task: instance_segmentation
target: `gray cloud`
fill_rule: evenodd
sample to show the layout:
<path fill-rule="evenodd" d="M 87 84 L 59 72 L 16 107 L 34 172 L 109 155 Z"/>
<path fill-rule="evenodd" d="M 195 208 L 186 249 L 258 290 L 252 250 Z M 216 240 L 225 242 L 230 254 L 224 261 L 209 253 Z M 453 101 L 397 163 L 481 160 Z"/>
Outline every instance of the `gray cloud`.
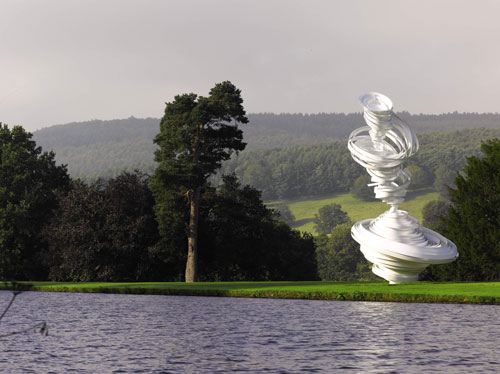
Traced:
<path fill-rule="evenodd" d="M 496 1 L 364 0 L 339 1 L 325 0 L 181 0 L 161 1 L 109 0 L 105 1 L 73 0 L 3 0 L 0 4 L 0 121 L 11 124 L 20 124 L 31 130 L 54 124 L 98 118 L 161 117 L 166 101 L 183 92 L 206 94 L 216 81 L 231 80 L 242 90 L 248 112 L 358 112 L 357 96 L 366 91 L 375 90 L 390 95 L 398 109 L 419 113 L 437 113 L 455 111 L 498 112 L 497 93 L 500 81 L 500 50 L 498 46 L 500 3 Z"/>

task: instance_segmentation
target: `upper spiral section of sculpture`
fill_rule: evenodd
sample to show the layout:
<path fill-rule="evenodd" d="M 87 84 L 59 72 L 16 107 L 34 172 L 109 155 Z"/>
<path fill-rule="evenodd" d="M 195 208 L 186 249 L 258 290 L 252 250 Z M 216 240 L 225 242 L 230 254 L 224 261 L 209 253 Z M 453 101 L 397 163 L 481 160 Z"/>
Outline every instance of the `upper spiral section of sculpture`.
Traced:
<path fill-rule="evenodd" d="M 375 197 L 391 205 L 395 210 L 405 200 L 406 190 L 410 182 L 410 174 L 408 170 L 403 168 L 404 162 L 418 150 L 419 144 L 416 135 L 406 123 L 394 113 L 392 101 L 384 95 L 375 92 L 371 92 L 359 97 L 364 110 L 363 116 L 367 125 L 353 131 L 349 138 L 348 147 L 355 161 L 367 169 L 373 183 L 369 185 L 374 187 Z"/>

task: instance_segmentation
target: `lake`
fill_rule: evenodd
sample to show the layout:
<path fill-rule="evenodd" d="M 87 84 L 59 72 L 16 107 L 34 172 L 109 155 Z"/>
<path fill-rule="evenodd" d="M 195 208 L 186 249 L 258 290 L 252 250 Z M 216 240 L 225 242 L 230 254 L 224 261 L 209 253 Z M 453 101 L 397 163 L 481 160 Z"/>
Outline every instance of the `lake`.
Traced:
<path fill-rule="evenodd" d="M 0 373 L 284 373 L 441 373 L 500 373 L 500 306 L 386 303 L 330 301 L 130 295 L 26 292 L 19 296 L 0 324 L 0 334 L 22 329 L 40 321 L 47 321 L 50 335 L 44 336 L 32 332 L 0 339 Z M 0 312 L 4 310 L 11 296 L 10 292 L 0 290 Z"/>

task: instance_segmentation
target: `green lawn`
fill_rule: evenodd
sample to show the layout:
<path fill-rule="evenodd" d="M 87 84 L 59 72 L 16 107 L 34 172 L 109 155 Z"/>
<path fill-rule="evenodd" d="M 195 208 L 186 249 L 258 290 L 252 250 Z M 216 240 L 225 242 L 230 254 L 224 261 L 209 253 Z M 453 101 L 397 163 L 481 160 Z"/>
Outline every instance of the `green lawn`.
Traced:
<path fill-rule="evenodd" d="M 135 283 L 104 283 L 32 282 L 36 291 L 83 292 L 177 295 L 248 297 L 335 300 L 382 301 L 407 302 L 460 303 L 495 304 L 500 305 L 500 282 L 494 283 L 442 283 L 420 282 L 406 283 L 398 285 L 390 285 L 386 282 L 367 283 L 359 282 L 223 282 L 191 283 L 161 282 Z M 6 288 L 4 283 L 0 288 Z"/>
<path fill-rule="evenodd" d="M 301 231 L 307 231 L 317 235 L 313 227 L 312 219 L 321 207 L 333 203 L 341 204 L 343 210 L 347 212 L 352 221 L 356 222 L 363 219 L 374 218 L 390 208 L 387 204 L 379 201 L 373 202 L 365 202 L 354 197 L 347 193 L 314 199 L 302 200 L 285 200 L 267 203 L 271 207 L 277 204 L 284 204 L 288 206 L 296 219 L 296 223 L 293 227 Z M 410 215 L 422 222 L 422 208 L 430 201 L 435 200 L 439 197 L 438 193 L 426 190 L 419 193 L 408 194 L 408 199 L 400 207 L 400 209 L 408 211 Z"/>

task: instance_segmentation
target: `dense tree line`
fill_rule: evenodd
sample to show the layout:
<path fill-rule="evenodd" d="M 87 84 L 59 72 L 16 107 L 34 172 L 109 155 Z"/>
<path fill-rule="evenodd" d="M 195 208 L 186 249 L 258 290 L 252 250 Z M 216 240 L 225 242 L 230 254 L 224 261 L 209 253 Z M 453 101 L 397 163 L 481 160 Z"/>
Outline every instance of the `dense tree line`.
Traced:
<path fill-rule="evenodd" d="M 187 249 L 186 236 L 188 215 L 184 198 L 180 197 L 172 204 L 169 225 L 163 229 L 166 235 L 160 236 L 154 210 L 155 203 L 149 187 L 149 177 L 139 173 L 124 173 L 107 181 L 99 180 L 89 185 L 77 180 L 55 192 L 53 209 L 44 212 L 44 220 L 35 225 L 30 221 L 23 221 L 34 225 L 24 227 L 25 237 L 20 236 L 20 227 L 15 231 L 18 235 L 13 238 L 3 231 L 0 235 L 4 242 L 17 240 L 16 252 L 12 253 L 2 248 L 2 279 L 73 281 L 183 281 Z M 217 189 L 207 184 L 203 189 L 200 212 L 199 280 L 207 281 L 254 280 L 316 280 L 315 245 L 312 236 L 293 230 L 285 223 L 277 219 L 276 212 L 266 207 L 262 201 L 258 190 L 249 186 L 242 186 L 235 176 L 227 176 Z M 39 241 L 35 253 L 31 247 L 30 237 Z M 19 223 L 15 219 L 11 225 Z"/>
<path fill-rule="evenodd" d="M 45 149 L 55 150 L 57 163 L 67 164 L 70 175 L 88 180 L 100 177 L 115 177 L 124 170 L 131 171 L 138 169 L 151 174 L 156 166 L 153 159 L 155 148 L 153 140 L 157 133 L 160 120 L 152 118 L 140 119 L 132 117 L 123 120 L 93 121 L 48 127 L 34 133 L 34 140 Z M 360 114 L 325 113 L 305 115 L 301 114 L 263 114 L 248 114 L 249 124 L 243 129 L 247 150 L 283 148 L 346 140 L 351 131 L 365 124 Z M 399 114 L 407 120 L 417 133 L 449 132 L 458 130 L 483 128 L 496 129 L 500 127 L 500 114 L 452 113 L 437 115 L 412 115 L 404 112 Z"/>
<path fill-rule="evenodd" d="M 48 243 L 47 251 L 43 254 L 41 266 L 46 268 L 50 280 L 71 281 L 183 281 L 187 251 L 188 211 L 184 196 L 173 196 L 169 206 L 168 223 L 160 234 L 154 211 L 155 202 L 149 187 L 149 178 L 139 173 L 125 173 L 107 181 L 100 180 L 88 185 L 80 181 L 73 182 L 70 192 L 60 196 L 60 205 L 42 233 Z M 199 281 L 255 280 L 307 280 L 316 279 L 315 245 L 311 236 L 291 229 L 287 224 L 276 219 L 275 212 L 267 208 L 261 200 L 259 191 L 249 186 L 242 186 L 235 176 L 226 176 L 221 186 L 217 188 L 205 185 L 202 192 L 199 222 Z"/>
<path fill-rule="evenodd" d="M 1 277 L 5 279 L 98 280 L 106 281 L 133 280 L 183 280 L 187 249 L 186 237 L 189 230 L 189 202 L 182 191 L 171 190 L 167 195 L 166 203 L 155 210 L 155 200 L 149 187 L 151 179 L 142 173 L 124 173 L 117 177 L 88 184 L 78 180 L 71 181 L 64 166 L 56 166 L 53 153 L 45 153 L 20 126 L 9 129 L 5 124 L 0 129 L 0 208 L 2 212 L 0 223 Z M 342 224 L 347 217 L 343 215 L 335 221 L 330 235 L 322 234 L 314 240 L 311 236 L 293 230 L 279 218 L 279 213 L 264 206 L 259 189 L 241 183 L 236 174 L 223 176 L 218 187 L 203 182 L 200 193 L 199 224 L 200 249 L 199 254 L 199 280 L 297 280 L 316 279 L 347 280 L 374 279 L 349 232 L 350 223 Z M 480 154 L 466 158 L 464 169 L 455 174 L 454 187 L 448 189 L 449 201 L 432 202 L 424 210 L 424 224 L 442 233 L 458 245 L 460 256 L 455 263 L 431 267 L 422 275 L 423 279 L 440 280 L 500 280 L 498 238 L 500 203 L 500 140 L 494 139 L 482 144 Z M 444 134 L 441 140 L 463 138 L 464 149 L 476 154 L 471 135 L 485 134 L 477 132 Z M 421 169 L 438 165 L 439 155 L 424 152 Z M 455 151 L 449 153 L 450 164 L 462 161 Z M 156 218 L 163 208 L 166 220 L 158 226 Z M 341 212 L 340 207 L 332 207 L 332 211 Z"/>
<path fill-rule="evenodd" d="M 353 182 L 363 171 L 352 159 L 345 142 L 335 142 L 311 146 L 290 148 L 273 150 L 246 152 L 228 161 L 223 165 L 222 174 L 235 172 L 244 184 L 250 184 L 263 191 L 263 196 L 265 200 L 289 198 L 328 194 L 343 191 L 348 191 Z"/>
<path fill-rule="evenodd" d="M 348 218 L 337 206 L 315 217 L 323 233 L 316 239 L 293 230 L 284 222 L 288 212 L 282 208 L 282 213 L 267 208 L 262 200 L 303 197 L 351 191 L 367 199 L 366 172 L 352 160 L 343 138 L 362 123 L 360 115 L 249 115 L 257 125 L 247 131 L 253 148 L 290 144 L 324 143 L 276 149 L 254 150 L 229 159 L 232 150 L 243 150 L 242 133 L 233 122 L 246 122 L 238 91 L 223 83 L 223 91 L 205 98 L 190 94 L 180 96 L 167 106 L 160 133 L 156 138 L 158 165 L 147 159 L 154 149 L 146 132 L 135 125 L 143 120 L 129 119 L 130 129 L 105 136 L 106 123 L 95 121 L 77 141 L 74 132 L 81 124 L 63 130 L 71 141 L 64 151 L 71 157 L 74 150 L 80 151 L 83 168 L 93 167 L 95 178 L 104 172 L 115 177 L 88 183 L 78 180 L 71 182 L 65 166 L 56 166 L 54 153 L 44 153 L 23 129 L 2 127 L 0 208 L 3 214 L 0 224 L 0 275 L 5 278 L 69 280 L 176 280 L 189 279 L 185 260 L 194 253 L 200 270 L 188 280 L 301 280 L 317 278 L 339 280 L 370 279 L 369 267 L 350 236 Z M 480 140 L 500 136 L 500 130 L 490 129 L 455 130 L 470 121 L 494 128 L 499 115 L 453 114 L 438 116 L 412 116 L 402 113 L 417 131 L 427 131 L 439 123 L 442 130 L 454 125 L 452 133 L 420 133 L 421 151 L 407 164 L 413 178 L 412 189 L 435 188 L 447 199 L 426 208 L 426 221 L 459 244 L 461 256 L 457 262 L 443 267 L 432 267 L 423 275 L 426 279 L 493 280 L 499 277 L 498 262 L 497 207 L 500 143 L 495 141 L 483 144 L 484 159 L 480 151 Z M 133 167 L 156 171 L 152 181 L 143 173 L 121 173 Z M 46 129 L 39 133 L 57 142 L 56 130 Z M 110 127 L 121 127 L 120 121 L 110 121 Z M 263 129 L 269 121 L 274 124 L 269 131 Z M 224 160 L 220 173 L 212 176 Z M 201 249 L 193 251 L 199 241 Z"/>
<path fill-rule="evenodd" d="M 225 174 L 235 172 L 244 183 L 253 185 L 262 191 L 264 200 L 287 199 L 352 191 L 370 199 L 370 189 L 364 189 L 362 185 L 366 180 L 366 171 L 353 161 L 344 140 L 316 145 L 279 149 L 244 152 L 223 164 L 221 173 Z M 500 136 L 500 130 L 484 129 L 475 129 L 443 133 L 423 134 L 419 135 L 421 146 L 419 152 L 411 159 L 408 167 L 413 174 L 410 189 L 431 188 L 445 192 L 444 185 L 451 185 L 456 174 L 465 164 L 467 156 L 479 156 L 481 140 Z"/>
<path fill-rule="evenodd" d="M 153 180 L 141 172 L 125 173 L 107 180 L 100 179 L 90 184 L 80 180 L 70 180 L 65 166 L 56 166 L 53 152 L 44 153 L 21 127 L 2 126 L 0 130 L 0 211 L 0 277 L 8 279 L 75 281 L 199 280 L 297 280 L 316 279 L 315 245 L 312 236 L 293 230 L 279 218 L 279 213 L 265 206 L 257 189 L 240 183 L 235 175 L 224 176 L 216 189 L 206 179 L 231 152 L 243 148 L 242 133 L 227 120 L 238 118 L 242 123 L 244 114 L 238 106 L 238 93 L 228 81 L 216 86 L 208 98 L 179 97 L 181 109 L 167 106 L 166 122 L 157 139 L 161 149 L 157 152 L 159 164 Z M 188 278 L 184 271 L 193 233 L 193 211 L 197 212 L 196 220 L 200 269 L 196 277 Z M 206 134 L 201 133 L 200 119 L 206 120 Z M 187 119 L 183 105 L 187 105 L 192 122 Z M 193 137 L 187 136 L 188 125 L 192 125 Z"/>

